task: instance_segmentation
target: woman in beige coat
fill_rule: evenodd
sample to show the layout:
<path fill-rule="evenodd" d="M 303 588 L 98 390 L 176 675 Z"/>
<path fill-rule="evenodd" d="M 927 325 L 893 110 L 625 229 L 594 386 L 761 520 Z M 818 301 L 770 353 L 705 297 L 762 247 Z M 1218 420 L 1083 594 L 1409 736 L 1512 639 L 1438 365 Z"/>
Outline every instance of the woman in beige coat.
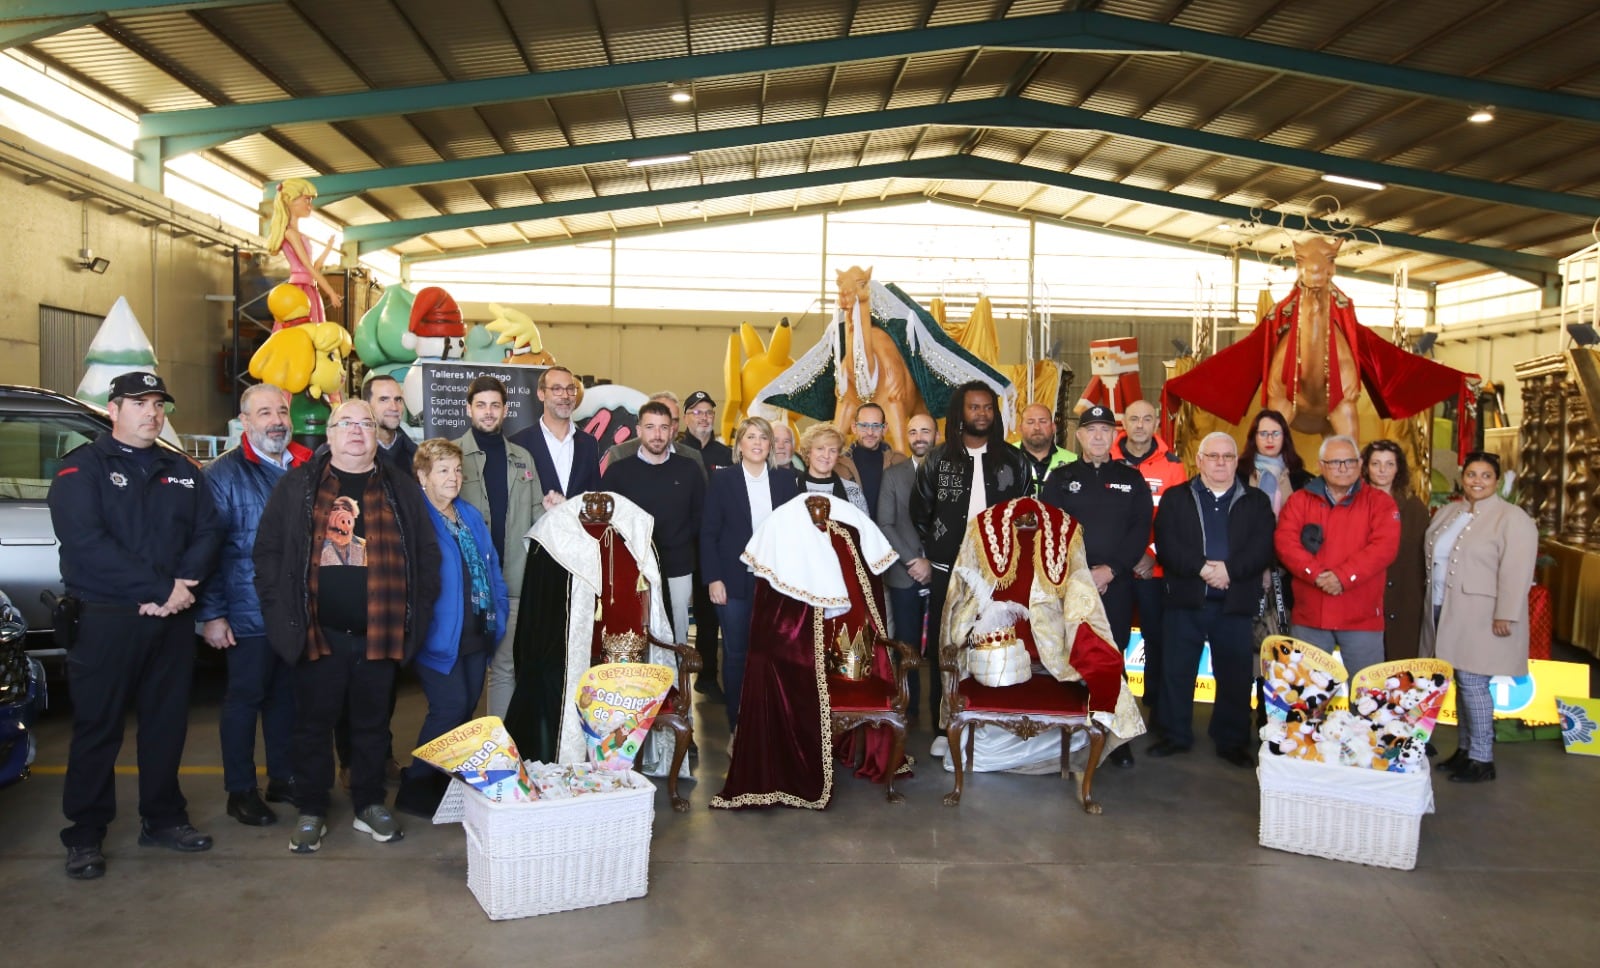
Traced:
<path fill-rule="evenodd" d="M 1528 596 L 1538 552 L 1537 526 L 1521 509 L 1497 496 L 1500 474 L 1498 456 L 1474 451 L 1463 464 L 1462 487 L 1466 499 L 1438 510 L 1427 530 L 1425 544 L 1432 608 L 1425 610 L 1421 653 L 1449 661 L 1455 668 L 1459 749 L 1437 768 L 1448 771 L 1452 782 L 1477 782 L 1496 779 L 1493 758 L 1493 704 L 1489 691 L 1489 678 L 1496 675 L 1522 676 L 1528 672 Z"/>

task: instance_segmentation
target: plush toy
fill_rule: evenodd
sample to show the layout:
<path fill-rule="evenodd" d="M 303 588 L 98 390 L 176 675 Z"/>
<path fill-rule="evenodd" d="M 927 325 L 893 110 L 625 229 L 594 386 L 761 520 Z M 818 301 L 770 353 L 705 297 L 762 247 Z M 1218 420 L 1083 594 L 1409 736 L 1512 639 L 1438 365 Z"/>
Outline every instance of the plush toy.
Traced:
<path fill-rule="evenodd" d="M 1390 771 L 1406 773 L 1422 773 L 1428 770 L 1425 741 L 1420 741 L 1414 738 L 1408 738 L 1400 744 L 1396 756 L 1390 766 Z"/>
<path fill-rule="evenodd" d="M 466 331 L 458 305 L 446 291 L 438 287 L 426 287 L 417 293 L 411 308 L 408 330 L 402 337 L 403 345 L 416 354 L 417 361 L 442 361 L 450 359 L 461 359 L 465 346 Z M 402 392 L 406 407 L 414 415 L 421 415 L 424 398 L 421 366 L 414 366 L 406 372 Z"/>
<path fill-rule="evenodd" d="M 1315 744 L 1321 761 L 1330 764 L 1338 764 L 1341 759 L 1342 744 L 1351 731 L 1351 717 L 1346 710 L 1337 710 L 1330 713 L 1318 727 Z"/>

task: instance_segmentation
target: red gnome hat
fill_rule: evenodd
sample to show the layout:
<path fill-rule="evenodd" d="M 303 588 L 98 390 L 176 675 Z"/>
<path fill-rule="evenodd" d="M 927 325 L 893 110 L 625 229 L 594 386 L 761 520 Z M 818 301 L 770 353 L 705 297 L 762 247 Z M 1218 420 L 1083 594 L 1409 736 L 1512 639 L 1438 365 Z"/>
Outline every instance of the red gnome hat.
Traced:
<path fill-rule="evenodd" d="M 441 288 L 429 286 L 419 291 L 414 299 L 410 316 L 409 331 L 419 337 L 465 337 L 466 331 L 459 307 L 451 295 Z"/>

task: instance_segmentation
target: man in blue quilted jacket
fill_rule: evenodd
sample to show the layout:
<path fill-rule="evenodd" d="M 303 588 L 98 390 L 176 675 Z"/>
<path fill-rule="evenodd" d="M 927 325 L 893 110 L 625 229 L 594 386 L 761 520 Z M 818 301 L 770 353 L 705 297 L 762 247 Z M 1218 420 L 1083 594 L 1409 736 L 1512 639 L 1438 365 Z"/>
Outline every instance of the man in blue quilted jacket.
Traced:
<path fill-rule="evenodd" d="M 227 528 L 219 571 L 204 585 L 197 611 L 205 640 L 212 647 L 226 652 L 228 680 L 220 712 L 220 733 L 225 787 L 228 794 L 227 813 L 245 825 L 266 826 L 278 820 L 258 791 L 255 757 L 257 719 L 262 727 L 268 775 L 266 802 L 292 801 L 292 772 L 289 761 L 294 714 L 291 668 L 269 646 L 255 586 L 252 554 L 259 518 L 273 488 L 288 469 L 310 460 L 312 451 L 292 441 L 288 393 L 267 383 L 245 389 L 239 417 L 245 433 L 239 445 L 214 460 L 203 470 Z"/>

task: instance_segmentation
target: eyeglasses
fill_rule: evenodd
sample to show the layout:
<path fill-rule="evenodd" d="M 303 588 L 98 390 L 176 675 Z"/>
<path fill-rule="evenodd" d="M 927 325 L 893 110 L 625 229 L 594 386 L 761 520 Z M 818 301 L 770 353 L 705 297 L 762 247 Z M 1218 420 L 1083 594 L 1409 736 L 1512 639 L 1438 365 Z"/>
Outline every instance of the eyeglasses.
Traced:
<path fill-rule="evenodd" d="M 572 396 L 577 394 L 579 388 L 575 385 L 556 385 L 544 387 L 545 392 L 555 395 L 564 396 Z"/>
<path fill-rule="evenodd" d="M 359 428 L 365 431 L 371 431 L 375 429 L 376 425 L 372 420 L 354 420 L 346 418 L 335 422 L 330 426 L 347 431 L 353 428 Z"/>
<path fill-rule="evenodd" d="M 1359 466 L 1360 462 L 1360 458 L 1349 458 L 1345 459 L 1324 459 L 1320 461 L 1321 464 L 1328 467 L 1338 469 L 1350 469 Z"/>
<path fill-rule="evenodd" d="M 1207 453 L 1203 452 L 1198 454 L 1201 459 L 1222 462 L 1230 462 L 1237 459 L 1237 455 L 1230 453 Z"/>
<path fill-rule="evenodd" d="M 855 427 L 862 430 L 875 431 L 881 431 L 885 429 L 886 424 L 878 422 L 869 423 L 863 422 L 856 422 Z"/>
<path fill-rule="evenodd" d="M 1256 435 L 1260 439 L 1273 440 L 1280 439 L 1283 435 L 1282 431 L 1272 430 L 1257 430 Z"/>

